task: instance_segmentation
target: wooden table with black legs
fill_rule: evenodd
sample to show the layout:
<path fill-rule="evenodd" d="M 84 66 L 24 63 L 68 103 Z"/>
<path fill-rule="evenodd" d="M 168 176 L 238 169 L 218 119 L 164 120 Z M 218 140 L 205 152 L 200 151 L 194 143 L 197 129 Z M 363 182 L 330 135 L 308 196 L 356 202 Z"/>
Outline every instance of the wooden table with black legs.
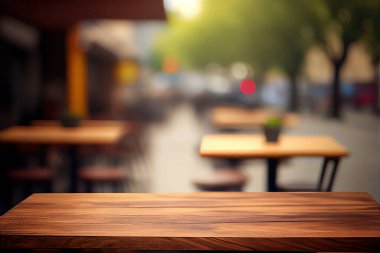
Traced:
<path fill-rule="evenodd" d="M 256 134 L 215 134 L 203 136 L 200 149 L 200 155 L 204 157 L 245 159 L 252 158 L 262 158 L 267 159 L 267 191 L 278 191 L 277 182 L 277 171 L 279 159 L 295 157 L 322 157 L 324 160 L 319 180 L 315 190 L 318 191 L 331 191 L 332 189 L 340 158 L 350 155 L 348 150 L 334 139 L 327 136 L 307 136 L 281 135 L 277 143 L 269 143 L 265 141 L 264 135 Z M 326 179 L 326 172 L 330 163 L 332 171 L 329 179 Z"/>
<path fill-rule="evenodd" d="M 353 252 L 380 251 L 380 212 L 378 203 L 366 193 L 320 192 L 307 193 L 273 192 L 254 193 L 242 192 L 202 192 L 200 193 L 153 194 L 136 193 L 86 194 L 34 194 L 0 217 L 0 251 L 11 249 L 105 249 L 111 252 L 121 249 L 133 251 L 140 250 L 177 250 L 254 251 Z"/>
<path fill-rule="evenodd" d="M 68 128 L 57 125 L 51 125 L 47 126 L 14 126 L 0 131 L 0 143 L 21 145 L 26 144 L 33 144 L 45 146 L 52 145 L 61 145 L 66 146 L 68 152 L 71 165 L 70 176 L 70 192 L 77 192 L 77 173 L 79 165 L 78 147 L 82 145 L 117 145 L 120 139 L 128 130 L 121 125 L 111 125 L 103 126 L 99 125 L 89 126 L 81 126 Z"/>

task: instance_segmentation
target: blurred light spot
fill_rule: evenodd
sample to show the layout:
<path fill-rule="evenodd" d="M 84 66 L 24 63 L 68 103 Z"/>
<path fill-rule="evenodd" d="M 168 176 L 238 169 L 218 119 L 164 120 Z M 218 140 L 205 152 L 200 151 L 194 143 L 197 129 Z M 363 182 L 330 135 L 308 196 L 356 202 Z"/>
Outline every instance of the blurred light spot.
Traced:
<path fill-rule="evenodd" d="M 247 77 L 248 72 L 248 68 L 242 63 L 234 63 L 231 68 L 231 73 L 234 78 L 239 79 L 243 79 Z"/>
<path fill-rule="evenodd" d="M 162 69 L 164 73 L 169 74 L 173 74 L 178 72 L 179 70 L 179 63 L 177 59 L 173 57 L 166 57 L 163 61 L 162 65 Z"/>
<path fill-rule="evenodd" d="M 131 61 L 121 61 L 117 63 L 116 68 L 116 77 L 117 81 L 121 84 L 130 84 L 136 81 L 138 76 L 138 72 L 139 72 L 137 64 Z"/>
<path fill-rule="evenodd" d="M 199 0 L 164 0 L 164 6 L 166 10 L 172 12 L 176 12 L 182 16 L 183 18 L 190 19 L 195 17 L 200 11 L 200 4 Z"/>
<path fill-rule="evenodd" d="M 246 79 L 242 81 L 240 85 L 240 90 L 245 94 L 251 94 L 255 91 L 256 87 L 256 85 L 253 80 L 247 79 Z"/>
<path fill-rule="evenodd" d="M 209 75 L 207 78 L 207 88 L 208 88 L 210 92 L 217 94 L 225 94 L 229 92 L 230 92 L 230 88 L 229 83 L 225 77 L 221 75 Z"/>

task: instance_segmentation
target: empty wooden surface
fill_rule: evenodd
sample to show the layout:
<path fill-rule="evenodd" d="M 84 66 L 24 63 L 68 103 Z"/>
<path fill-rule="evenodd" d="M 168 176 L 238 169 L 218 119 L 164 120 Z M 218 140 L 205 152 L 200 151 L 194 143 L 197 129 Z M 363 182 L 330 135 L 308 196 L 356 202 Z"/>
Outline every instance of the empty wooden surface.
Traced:
<path fill-rule="evenodd" d="M 73 145 L 88 144 L 116 144 L 126 130 L 121 126 L 83 126 L 68 128 L 57 126 L 14 126 L 16 127 L 11 127 L 0 132 L 0 142 L 9 143 L 34 144 L 69 144 Z"/>
<path fill-rule="evenodd" d="M 274 158 L 281 157 L 304 156 L 340 157 L 347 156 L 348 152 L 347 149 L 332 138 L 327 136 L 302 136 L 280 135 L 278 143 L 269 143 L 265 141 L 264 135 L 234 134 L 216 134 L 214 135 L 207 135 L 202 138 L 200 150 L 200 155 L 207 157 L 216 157 L 259 158 Z"/>
<path fill-rule="evenodd" d="M 243 192 L 223 193 L 145 194 L 34 194 L 5 214 L 0 219 L 0 248 L 125 248 L 131 250 L 262 250 L 343 251 L 380 251 L 380 212 L 378 203 L 365 193 L 251 193 Z"/>
<path fill-rule="evenodd" d="M 253 128 L 262 126 L 271 115 L 271 112 L 267 109 L 262 108 L 258 109 L 249 109 L 237 107 L 221 107 L 214 107 L 211 112 L 211 120 L 213 124 L 217 127 L 222 128 Z M 299 120 L 299 116 L 294 113 L 285 113 L 283 116 L 283 123 L 285 127 L 294 127 L 298 124 Z"/>

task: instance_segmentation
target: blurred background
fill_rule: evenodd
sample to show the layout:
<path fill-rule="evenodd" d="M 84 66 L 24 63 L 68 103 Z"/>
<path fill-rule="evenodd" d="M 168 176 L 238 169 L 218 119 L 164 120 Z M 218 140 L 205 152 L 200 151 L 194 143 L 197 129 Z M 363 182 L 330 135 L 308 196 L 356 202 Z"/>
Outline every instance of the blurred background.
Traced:
<path fill-rule="evenodd" d="M 330 135 L 349 150 L 350 156 L 342 160 L 334 185 L 333 191 L 365 191 L 380 201 L 379 134 L 379 103 L 380 2 L 376 0 L 280 0 L 267 1 L 263 0 L 128 0 L 91 1 L 69 0 L 0 0 L 0 129 L 4 130 L 11 126 L 30 126 L 34 120 L 59 120 L 65 111 L 85 119 L 133 122 L 139 149 L 132 145 L 126 153 L 124 166 L 128 179 L 122 189 L 123 192 L 190 192 L 199 190 L 194 183 L 194 178 L 208 175 L 212 168 L 226 161 L 199 157 L 199 145 L 203 135 L 232 130 L 219 128 L 213 124 L 211 111 L 218 106 L 231 106 L 247 109 L 266 108 L 296 113 L 300 118 L 297 126 L 285 131 L 290 134 Z M 1 143 L 0 174 L 1 179 L 0 208 L 3 213 L 24 197 L 21 187 L 16 187 L 8 177 L 9 170 L 32 164 L 38 155 L 29 149 Z M 317 178 L 322 160 L 315 158 L 299 158 L 283 161 L 279 175 L 280 182 L 299 180 L 313 181 Z M 236 165 L 248 178 L 243 191 L 266 191 L 265 160 L 243 160 Z M 67 160 L 59 147 L 49 148 L 49 165 L 56 174 L 52 192 L 64 192 L 67 179 L 59 173 Z M 248 96 L 240 91 L 240 83 L 246 79 L 254 80 L 257 89 Z M 94 156 L 79 156 L 85 162 L 104 164 L 108 161 L 98 149 Z M 234 132 L 253 132 L 260 133 L 260 129 L 233 129 Z M 95 187 L 94 191 L 112 191 L 112 189 Z"/>

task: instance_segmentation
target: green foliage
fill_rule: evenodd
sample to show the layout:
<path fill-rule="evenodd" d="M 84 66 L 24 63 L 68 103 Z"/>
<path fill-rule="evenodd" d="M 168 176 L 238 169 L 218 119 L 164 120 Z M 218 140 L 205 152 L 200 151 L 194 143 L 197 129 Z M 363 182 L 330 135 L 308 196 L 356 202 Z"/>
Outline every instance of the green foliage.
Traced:
<path fill-rule="evenodd" d="M 257 70 L 266 69 L 274 65 L 285 66 L 287 72 L 294 72 L 298 69 L 300 61 L 308 45 L 304 37 L 307 28 L 301 20 L 305 15 L 294 15 L 297 9 L 302 13 L 308 13 L 303 10 L 309 6 L 300 0 L 279 1 L 247 0 L 204 0 L 202 4 L 202 11 L 196 19 L 188 21 L 182 20 L 174 14 L 169 15 L 169 28 L 156 43 L 157 50 L 161 52 L 161 56 L 170 55 L 176 55 L 187 68 L 202 68 L 211 62 L 216 62 L 222 65 L 227 66 L 237 61 L 249 63 Z"/>
<path fill-rule="evenodd" d="M 339 91 L 340 89 L 340 73 L 343 65 L 346 61 L 350 46 L 355 42 L 362 41 L 366 43 L 368 50 L 372 57 L 374 63 L 378 62 L 379 56 L 379 46 L 380 42 L 378 32 L 380 23 L 379 21 L 380 1 L 376 0 L 364 0 L 360 1 L 354 0 L 319 0 L 322 4 L 320 9 L 318 19 L 313 23 L 312 27 L 315 39 L 320 42 L 320 46 L 324 49 L 334 66 L 334 70 L 330 110 L 330 116 L 336 118 L 340 117 L 341 100 Z M 335 38 L 335 43 L 332 42 Z"/>
<path fill-rule="evenodd" d="M 380 1 L 376 0 L 364 0 L 360 1 L 354 0 L 312 0 L 312 2 L 320 2 L 317 14 L 317 19 L 312 24 L 312 26 L 316 40 L 320 42 L 322 47 L 324 48 L 332 60 L 338 60 L 342 55 L 342 48 L 339 54 L 334 54 L 329 36 L 332 34 L 336 35 L 339 41 L 341 48 L 347 47 L 353 43 L 363 39 L 369 42 L 372 38 L 378 46 L 379 42 L 380 14 Z"/>
<path fill-rule="evenodd" d="M 282 120 L 279 118 L 268 118 L 266 121 L 265 126 L 268 127 L 272 128 L 281 127 L 282 123 Z"/>
<path fill-rule="evenodd" d="M 258 72 L 263 71 L 273 66 L 279 66 L 290 75 L 294 75 L 298 73 L 305 54 L 309 47 L 317 42 L 324 46 L 329 54 L 332 51 L 326 33 L 336 33 L 344 44 L 363 39 L 367 40 L 371 52 L 379 50 L 375 48 L 379 40 L 379 5 L 380 1 L 376 0 L 273 0 L 202 0 L 201 5 L 201 11 L 195 19 L 185 20 L 173 13 L 169 14 L 169 24 L 167 29 L 156 42 L 155 62 L 160 62 L 164 56 L 176 56 L 184 68 L 204 68 L 208 63 L 215 62 L 226 67 L 237 61 L 248 63 Z"/>

